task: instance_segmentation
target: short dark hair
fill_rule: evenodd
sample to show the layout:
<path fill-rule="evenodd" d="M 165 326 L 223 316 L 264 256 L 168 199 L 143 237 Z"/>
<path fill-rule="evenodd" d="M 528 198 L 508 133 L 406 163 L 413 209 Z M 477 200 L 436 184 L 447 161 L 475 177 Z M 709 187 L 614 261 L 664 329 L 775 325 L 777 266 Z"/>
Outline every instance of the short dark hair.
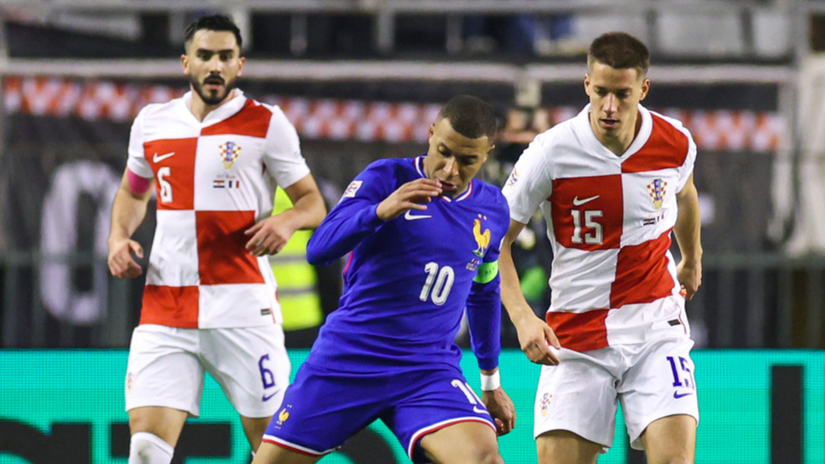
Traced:
<path fill-rule="evenodd" d="M 492 140 L 496 136 L 497 122 L 493 108 L 487 103 L 479 98 L 468 95 L 460 95 L 450 99 L 441 109 L 438 116 L 438 120 L 445 118 L 449 120 L 453 130 L 465 137 L 474 139 L 486 136 Z"/>
<path fill-rule="evenodd" d="M 200 30 L 223 31 L 232 32 L 235 36 L 238 47 L 242 47 L 242 39 L 240 30 L 231 17 L 227 15 L 216 14 L 200 17 L 191 23 L 185 30 L 185 46 L 191 42 L 196 32 Z"/>
<path fill-rule="evenodd" d="M 616 69 L 638 69 L 640 77 L 646 75 L 649 68 L 649 51 L 642 41 L 629 34 L 622 32 L 611 32 L 601 35 L 592 41 L 588 54 L 588 68 L 592 67 L 594 60 Z"/>

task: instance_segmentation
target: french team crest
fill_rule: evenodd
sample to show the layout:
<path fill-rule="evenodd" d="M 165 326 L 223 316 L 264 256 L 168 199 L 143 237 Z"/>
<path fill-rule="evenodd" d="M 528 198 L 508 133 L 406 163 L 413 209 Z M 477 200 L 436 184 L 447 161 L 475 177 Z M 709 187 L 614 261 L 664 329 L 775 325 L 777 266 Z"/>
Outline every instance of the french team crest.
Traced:
<path fill-rule="evenodd" d="M 235 161 L 238 157 L 242 148 L 232 141 L 228 141 L 218 147 L 221 149 L 220 154 L 223 161 L 224 167 L 227 171 L 231 169 Z"/>
<path fill-rule="evenodd" d="M 663 204 L 664 199 L 666 192 L 667 182 L 660 178 L 657 178 L 647 185 L 647 189 L 655 207 L 657 210 L 661 208 Z"/>
<path fill-rule="evenodd" d="M 488 229 L 482 231 L 482 220 L 487 220 L 486 216 L 479 214 L 477 219 L 474 220 L 473 229 L 473 234 L 478 247 L 474 252 L 475 255 L 479 257 L 483 257 L 486 250 L 489 246 L 491 238 L 491 231 Z"/>

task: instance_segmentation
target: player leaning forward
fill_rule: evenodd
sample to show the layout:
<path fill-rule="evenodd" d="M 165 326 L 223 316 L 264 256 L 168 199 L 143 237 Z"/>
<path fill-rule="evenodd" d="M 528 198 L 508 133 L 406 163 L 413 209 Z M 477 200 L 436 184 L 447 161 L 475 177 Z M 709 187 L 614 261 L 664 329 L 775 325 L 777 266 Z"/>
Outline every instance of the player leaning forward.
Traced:
<path fill-rule="evenodd" d="M 238 413 L 252 449 L 256 449 L 270 417 L 278 407 L 288 381 L 290 366 L 284 347 L 274 280 L 266 255 L 280 250 L 296 229 L 317 226 L 325 212 L 322 198 L 300 152 L 297 134 L 280 109 L 263 105 L 246 97 L 234 86 L 243 69 L 244 59 L 240 55 L 241 35 L 228 16 L 206 16 L 191 24 L 186 32 L 186 54 L 182 56 L 184 74 L 190 78 L 191 92 L 167 103 L 149 105 L 140 112 L 132 126 L 127 167 L 113 206 L 112 228 L 109 240 L 109 268 L 119 278 L 137 277 L 142 271 L 130 254 L 143 255 L 140 245 L 130 238 L 145 216 L 152 178 L 157 182 L 157 225 L 146 278 L 140 322 L 132 337 L 126 380 L 126 404 L 132 434 L 129 463 L 168 464 L 187 416 L 198 416 L 205 370 L 215 378 Z M 296 207 L 270 218 L 276 184 L 283 187 Z"/>
<path fill-rule="evenodd" d="M 684 305 L 701 285 L 701 254 L 698 197 L 692 174 L 697 149 L 690 135 L 680 122 L 645 109 L 640 103 L 649 91 L 647 48 L 638 40 L 624 33 L 608 33 L 594 40 L 589 51 L 585 90 L 591 102 L 578 115 L 537 136 L 520 158 L 503 190 L 510 206 L 511 223 L 501 255 L 502 299 L 517 329 L 522 349 L 533 362 L 544 363 L 535 400 L 535 433 L 540 463 L 595 463 L 599 453 L 612 446 L 617 398 L 621 403 L 632 447 L 645 449 L 649 463 L 693 463 L 698 409 L 690 350 L 692 346 Z M 545 323 L 535 317 L 521 294 L 509 246 L 538 208 L 543 211 L 554 252 L 551 280 L 552 300 Z M 671 231 L 675 233 L 682 257 L 677 266 L 670 253 Z"/>
<path fill-rule="evenodd" d="M 309 464 L 344 444 L 345 440 L 380 418 L 398 438 L 414 462 L 500 464 L 495 432 L 508 433 L 516 420 L 512 403 L 496 381 L 499 347 L 500 302 L 497 262 L 499 247 L 508 226 L 508 208 L 500 190 L 473 178 L 491 152 L 497 124 L 491 106 L 474 97 L 458 96 L 446 103 L 431 128 L 428 153 L 418 157 L 375 161 L 356 178 L 310 240 L 307 254 L 310 262 L 327 262 L 348 254 L 340 307 L 328 317 L 309 355 L 284 397 L 283 405 L 265 435 L 254 464 Z M 462 354 L 453 341 L 466 307 L 478 366 L 489 376 L 480 401 L 466 382 L 458 364 Z"/>

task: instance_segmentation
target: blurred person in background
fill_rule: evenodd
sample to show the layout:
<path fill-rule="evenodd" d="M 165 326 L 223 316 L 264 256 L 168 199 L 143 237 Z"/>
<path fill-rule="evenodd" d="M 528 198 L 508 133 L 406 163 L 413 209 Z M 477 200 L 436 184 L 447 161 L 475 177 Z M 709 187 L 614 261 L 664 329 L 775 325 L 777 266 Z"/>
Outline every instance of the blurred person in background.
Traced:
<path fill-rule="evenodd" d="M 211 374 L 240 415 L 243 428 L 252 449 L 256 450 L 269 419 L 279 406 L 289 380 L 290 364 L 284 347 L 280 311 L 276 296 L 276 284 L 266 255 L 279 252 L 296 230 L 317 227 L 325 213 L 324 201 L 300 151 L 297 133 L 280 109 L 249 100 L 236 86 L 244 66 L 239 29 L 228 16 L 215 15 L 198 18 L 185 32 L 185 53 L 181 58 L 184 74 L 189 78 L 191 90 L 182 97 L 163 104 L 150 104 L 139 113 L 131 129 L 127 167 L 113 205 L 108 262 L 112 276 L 131 279 L 143 273 L 133 256 L 143 257 L 142 245 L 130 238 L 144 218 L 153 179 L 157 185 L 157 226 L 148 268 L 139 325 L 133 332 L 128 363 L 125 395 L 131 433 L 129 464 L 169 464 L 186 418 L 198 416 L 205 371 Z M 276 184 L 282 187 L 295 207 L 271 217 Z"/>
<path fill-rule="evenodd" d="M 522 154 L 502 191 L 509 202 L 511 222 L 501 253 L 502 300 L 517 330 L 521 347 L 531 361 L 543 364 L 535 401 L 535 435 L 540 463 L 592 464 L 613 444 L 617 399 L 621 404 L 632 448 L 644 449 L 650 464 L 693 463 L 699 410 L 690 351 L 693 345 L 684 306 L 700 287 L 702 272 L 698 195 L 692 179 L 697 147 L 687 129 L 678 121 L 647 110 L 640 103 L 650 90 L 648 49 L 641 41 L 625 33 L 607 33 L 592 41 L 583 87 L 591 102 L 576 116 L 539 135 Z M 541 207 L 554 253 L 551 276 L 552 300 L 545 322 L 537 318 L 521 292 L 510 248 L 532 216 Z M 677 265 L 670 252 L 671 232 L 675 234 L 683 258 Z"/>

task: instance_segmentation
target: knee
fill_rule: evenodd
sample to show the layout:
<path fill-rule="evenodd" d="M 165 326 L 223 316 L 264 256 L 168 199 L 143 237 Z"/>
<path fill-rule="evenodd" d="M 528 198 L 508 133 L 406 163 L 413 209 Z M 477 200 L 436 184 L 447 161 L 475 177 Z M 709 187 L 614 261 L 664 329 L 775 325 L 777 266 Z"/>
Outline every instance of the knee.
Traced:
<path fill-rule="evenodd" d="M 139 432 L 132 435 L 130 442 L 129 464 L 169 464 L 173 458 L 174 448 L 154 434 L 143 432 Z"/>

